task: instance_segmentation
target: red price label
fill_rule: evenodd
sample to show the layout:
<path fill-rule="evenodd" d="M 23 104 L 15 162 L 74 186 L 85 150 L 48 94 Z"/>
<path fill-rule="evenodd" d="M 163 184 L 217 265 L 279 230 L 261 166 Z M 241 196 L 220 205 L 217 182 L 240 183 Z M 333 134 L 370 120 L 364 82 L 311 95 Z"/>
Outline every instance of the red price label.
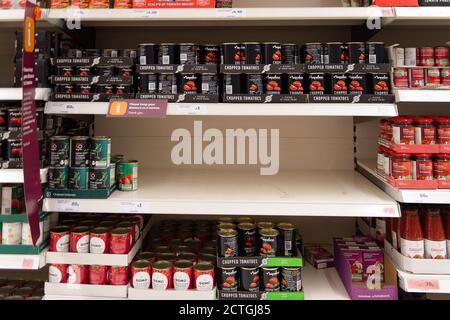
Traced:
<path fill-rule="evenodd" d="M 438 290 L 440 289 L 439 282 L 438 280 L 433 280 L 429 279 L 431 280 L 409 280 L 407 281 L 409 289 L 413 289 L 426 291 L 433 290 Z"/>

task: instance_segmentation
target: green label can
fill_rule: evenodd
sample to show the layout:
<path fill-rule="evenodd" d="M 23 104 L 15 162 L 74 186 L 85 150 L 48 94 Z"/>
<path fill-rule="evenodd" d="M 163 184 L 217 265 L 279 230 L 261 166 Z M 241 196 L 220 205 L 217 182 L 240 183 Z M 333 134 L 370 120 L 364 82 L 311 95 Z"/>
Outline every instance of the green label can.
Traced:
<path fill-rule="evenodd" d="M 48 178 L 49 188 L 52 189 L 67 189 L 68 187 L 69 168 L 67 167 L 49 167 L 48 170 Z"/>
<path fill-rule="evenodd" d="M 68 166 L 69 162 L 69 157 L 70 145 L 68 136 L 54 136 L 49 139 L 49 153 L 50 153 L 49 157 L 51 167 L 64 167 Z"/>
<path fill-rule="evenodd" d="M 88 179 L 89 169 L 86 167 L 78 167 L 76 168 L 69 168 L 69 181 L 68 185 L 69 189 L 82 190 L 84 190 L 88 189 Z"/>
<path fill-rule="evenodd" d="M 134 160 L 128 161 L 124 160 L 118 163 L 118 178 L 117 176 L 118 182 L 119 190 L 124 191 L 133 191 L 137 190 L 138 186 L 138 161 Z"/>
<path fill-rule="evenodd" d="M 91 158 L 90 164 L 91 168 L 106 168 L 110 166 L 111 150 L 111 139 L 108 137 L 104 137 L 98 136 L 100 137 L 93 137 L 91 140 L 91 154 L 90 158 Z"/>
<path fill-rule="evenodd" d="M 89 171 L 89 189 L 108 189 L 111 187 L 110 172 L 110 168 L 90 168 Z"/>
<path fill-rule="evenodd" d="M 87 167 L 89 164 L 89 153 L 90 148 L 89 143 L 89 137 L 85 136 L 76 136 L 70 138 L 70 165 L 72 168 L 81 167 Z"/>

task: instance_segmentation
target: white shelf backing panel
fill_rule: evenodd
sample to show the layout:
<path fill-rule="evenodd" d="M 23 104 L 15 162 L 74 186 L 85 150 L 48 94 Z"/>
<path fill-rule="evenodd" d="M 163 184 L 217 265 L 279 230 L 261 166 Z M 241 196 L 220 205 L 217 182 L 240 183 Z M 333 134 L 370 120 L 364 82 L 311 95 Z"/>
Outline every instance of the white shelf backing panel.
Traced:
<path fill-rule="evenodd" d="M 360 172 L 381 189 L 398 202 L 407 203 L 449 204 L 450 204 L 450 190 L 443 189 L 429 190 L 401 189 L 396 188 L 385 182 L 383 178 L 376 173 L 376 160 L 358 159 L 357 166 L 358 171 Z"/>
<path fill-rule="evenodd" d="M 389 17 L 394 16 L 394 10 L 390 8 L 367 7 L 363 8 L 325 7 L 272 7 L 270 8 L 197 9 L 137 9 L 98 9 L 94 10 L 84 9 L 53 9 L 48 12 L 47 20 L 64 20 L 79 17 L 83 25 L 91 25 L 114 26 L 125 23 L 134 26 L 165 23 L 165 25 L 184 25 L 188 23 L 192 25 L 219 25 L 223 24 L 244 25 L 264 25 L 270 20 L 272 25 L 305 25 L 312 24 L 331 25 L 335 24 L 352 25 L 360 24 L 370 18 Z"/>
<path fill-rule="evenodd" d="M 86 297 L 114 298 L 127 298 L 128 286 L 102 285 L 76 284 L 58 283 L 54 283 L 46 282 L 44 290 L 45 290 L 45 295 L 54 296 Z"/>
<path fill-rule="evenodd" d="M 0 169 L 0 183 L 23 183 L 24 181 L 23 173 L 23 169 Z M 40 175 L 41 183 L 46 183 L 47 181 L 47 175 L 48 169 L 46 168 L 40 170 Z"/>
<path fill-rule="evenodd" d="M 23 270 L 36 270 L 40 269 L 44 267 L 46 263 L 45 256 L 46 252 L 44 251 L 39 254 L 35 255 L 8 254 L 0 254 L 0 269 Z"/>
<path fill-rule="evenodd" d="M 167 115 L 178 116 L 189 115 L 212 116 L 372 116 L 377 117 L 398 116 L 396 104 L 299 104 L 265 104 L 259 103 L 255 104 L 213 103 L 178 103 L 168 103 Z M 105 115 L 108 110 L 108 102 L 46 102 L 45 113 L 52 114 L 86 114 Z"/>
<path fill-rule="evenodd" d="M 305 300 L 351 300 L 335 268 L 330 268 L 318 270 L 308 263 L 306 263 L 302 270 L 302 277 L 303 289 L 305 296 Z"/>
<path fill-rule="evenodd" d="M 133 300 L 216 300 L 216 294 L 217 296 L 216 288 L 210 291 L 201 291 L 195 290 L 183 291 L 179 291 L 172 289 L 163 291 L 150 289 L 147 290 L 141 289 L 130 288 L 128 290 L 128 299 Z"/>
<path fill-rule="evenodd" d="M 450 103 L 450 90 L 416 90 L 400 89 L 395 90 L 396 101 L 399 102 L 437 102 Z"/>
<path fill-rule="evenodd" d="M 23 96 L 22 95 L 22 88 L 0 88 L 0 101 L 21 101 Z M 47 101 L 50 95 L 51 91 L 51 89 L 47 88 L 36 88 L 36 91 L 35 100 L 40 100 Z M 22 16 L 22 20 L 23 22 L 23 18 Z"/>
<path fill-rule="evenodd" d="M 244 170 L 195 170 L 174 169 L 170 170 L 141 170 L 138 190 L 134 192 L 125 192 L 115 191 L 108 200 L 56 199 L 48 198 L 44 200 L 44 210 L 52 212 L 91 212 L 177 214 L 270 215 L 303 216 L 372 216 L 399 217 L 399 209 L 397 203 L 390 198 L 359 174 L 353 171 L 283 171 L 274 176 L 259 176 L 259 170 L 250 171 Z"/>
<path fill-rule="evenodd" d="M 141 249 L 143 241 L 148 233 L 151 227 L 151 220 L 145 227 L 142 232 L 142 236 L 138 239 L 128 254 L 108 254 L 76 253 L 51 252 L 47 252 L 46 257 L 46 262 L 56 264 L 68 264 L 91 265 L 118 266 L 128 266 L 133 260 L 137 252 Z"/>
<path fill-rule="evenodd" d="M 403 290 L 407 292 L 422 293 L 450 293 L 450 275 L 441 275 L 419 274 L 415 274 L 403 271 L 398 269 L 397 271 L 399 280 L 399 285 Z"/>

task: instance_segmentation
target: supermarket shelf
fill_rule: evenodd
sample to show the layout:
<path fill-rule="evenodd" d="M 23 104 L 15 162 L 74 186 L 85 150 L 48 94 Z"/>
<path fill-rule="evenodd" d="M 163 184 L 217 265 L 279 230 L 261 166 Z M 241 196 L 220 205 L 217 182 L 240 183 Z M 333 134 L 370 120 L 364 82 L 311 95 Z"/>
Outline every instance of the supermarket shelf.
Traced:
<path fill-rule="evenodd" d="M 0 169 L 0 183 L 23 183 L 24 181 L 23 173 L 23 169 Z M 48 169 L 46 168 L 44 169 L 40 169 L 41 184 L 42 183 L 46 183 L 47 181 L 47 175 Z"/>
<path fill-rule="evenodd" d="M 167 115 L 177 116 L 186 115 L 217 116 L 373 116 L 377 117 L 388 116 L 397 116 L 398 112 L 395 104 L 311 104 L 292 104 L 288 103 L 282 104 L 264 104 L 258 103 L 254 104 L 208 103 L 203 104 L 177 103 L 168 103 Z M 109 103 L 105 102 L 46 102 L 45 113 L 50 114 L 87 114 L 106 115 Z"/>
<path fill-rule="evenodd" d="M 0 269 L 29 270 L 37 270 L 45 266 L 46 263 L 45 256 L 47 250 L 44 251 L 37 255 L 31 255 L 9 254 L 4 254 L 0 255 Z"/>
<path fill-rule="evenodd" d="M 375 216 L 396 217 L 400 216 L 398 204 L 356 172 L 352 171 L 285 171 L 273 176 L 260 176 L 259 171 L 237 170 L 193 170 L 173 169 L 151 171 L 143 169 L 140 173 L 139 189 L 134 192 L 114 192 L 108 200 L 60 199 L 48 198 L 44 200 L 44 210 L 52 212 L 89 212 L 178 214 L 271 215 L 300 216 Z"/>
<path fill-rule="evenodd" d="M 403 290 L 407 292 L 424 293 L 450 293 L 450 275 L 440 275 L 418 274 L 414 274 L 397 269 L 398 276 L 399 280 L 399 285 Z"/>
<path fill-rule="evenodd" d="M 183 291 L 179 291 L 172 289 L 163 291 L 159 290 L 149 289 L 148 290 L 142 289 L 136 289 L 129 287 L 128 292 L 128 299 L 133 300 L 216 300 L 217 293 L 215 288 L 210 291 L 201 291 L 195 290 Z"/>
<path fill-rule="evenodd" d="M 399 102 L 443 102 L 447 103 L 450 102 L 450 90 L 418 90 L 400 89 L 396 89 L 395 92 L 396 101 Z"/>
<path fill-rule="evenodd" d="M 410 26 L 427 25 L 450 26 L 450 7 L 396 7 L 395 10 L 395 19 L 393 25 L 412 25 Z"/>
<path fill-rule="evenodd" d="M 379 17 L 394 17 L 394 10 L 390 8 L 367 7 L 363 8 L 325 7 L 300 7 L 274 8 L 244 8 L 222 9 L 100 9 L 93 10 L 85 9 L 53 9 L 49 11 L 47 19 L 51 20 L 80 18 L 83 25 L 92 26 L 119 26 L 123 25 L 132 26 L 154 25 L 177 26 L 191 25 L 205 26 L 231 25 L 235 26 L 240 25 L 265 26 L 269 20 L 272 25 L 358 25 L 370 18 Z"/>
<path fill-rule="evenodd" d="M 0 100 L 3 101 L 13 101 L 22 100 L 22 88 L 0 88 Z M 36 93 L 35 100 L 44 100 L 44 101 L 48 100 L 48 99 L 50 95 L 51 89 L 47 88 L 36 88 Z"/>
<path fill-rule="evenodd" d="M 106 297 L 102 297 L 82 296 L 78 296 L 58 295 L 48 295 L 46 294 L 43 298 L 43 300 L 52 300 L 57 301 L 62 300 L 66 301 L 67 300 L 113 300 L 127 300 L 127 298 L 120 298 Z"/>
<path fill-rule="evenodd" d="M 357 164 L 357 170 L 360 172 L 395 200 L 404 203 L 418 203 L 441 204 L 450 204 L 450 190 L 439 189 L 435 190 L 428 190 L 398 189 L 385 182 L 383 178 L 377 174 L 375 170 L 376 166 L 376 160 L 358 159 Z"/>
<path fill-rule="evenodd" d="M 308 263 L 306 263 L 302 270 L 302 274 L 303 290 L 305 294 L 305 300 L 350 300 L 346 290 L 335 268 L 331 268 L 318 270 Z"/>

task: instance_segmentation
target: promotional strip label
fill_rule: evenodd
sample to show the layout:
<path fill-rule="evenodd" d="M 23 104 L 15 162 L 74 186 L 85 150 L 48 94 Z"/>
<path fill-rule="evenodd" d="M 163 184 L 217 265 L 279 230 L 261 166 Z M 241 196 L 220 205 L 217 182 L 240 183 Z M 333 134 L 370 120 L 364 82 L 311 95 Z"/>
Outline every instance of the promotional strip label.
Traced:
<path fill-rule="evenodd" d="M 170 73 L 168 74 L 177 73 L 199 73 L 197 74 L 205 73 L 216 74 L 218 70 L 217 65 L 205 65 L 207 64 L 201 65 L 202 64 L 196 65 L 162 65 L 158 64 L 154 65 L 150 64 L 151 65 L 136 65 L 136 72 L 141 74 L 150 73 Z"/>
<path fill-rule="evenodd" d="M 98 57 L 94 58 L 55 58 L 53 61 L 55 66 L 130 66 L 134 65 L 133 59 L 128 57 Z"/>
<path fill-rule="evenodd" d="M 118 100 L 110 102 L 108 110 L 107 117 L 118 118 L 116 117 L 129 118 L 165 118 L 167 113 L 167 100 L 139 100 L 137 99 L 133 100 Z"/>

